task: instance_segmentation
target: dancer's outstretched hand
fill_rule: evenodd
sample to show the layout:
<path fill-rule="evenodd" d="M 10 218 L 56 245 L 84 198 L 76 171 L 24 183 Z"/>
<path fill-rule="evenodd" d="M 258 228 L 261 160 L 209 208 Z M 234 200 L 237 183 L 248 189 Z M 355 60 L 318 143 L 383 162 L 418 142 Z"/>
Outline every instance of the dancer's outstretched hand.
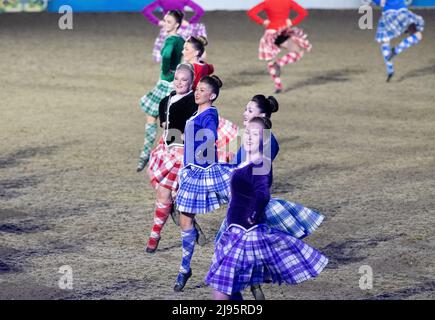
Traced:
<path fill-rule="evenodd" d="M 267 28 L 270 23 L 270 20 L 266 19 L 265 19 L 263 23 L 263 26 Z"/>
<path fill-rule="evenodd" d="M 291 27 L 293 25 L 291 20 L 289 19 L 286 20 L 287 27 Z"/>

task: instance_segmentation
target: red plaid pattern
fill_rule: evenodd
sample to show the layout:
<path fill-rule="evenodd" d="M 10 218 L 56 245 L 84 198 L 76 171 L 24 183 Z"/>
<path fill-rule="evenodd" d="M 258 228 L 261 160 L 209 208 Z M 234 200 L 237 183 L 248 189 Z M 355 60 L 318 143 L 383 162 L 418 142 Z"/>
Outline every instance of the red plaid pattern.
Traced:
<path fill-rule="evenodd" d="M 148 169 L 148 173 L 151 183 L 156 189 L 158 185 L 177 192 L 179 185 L 178 173 L 183 164 L 183 147 L 175 146 L 167 147 L 162 137 L 159 142 L 158 146 L 153 150 L 150 156 L 150 160 Z"/>
<path fill-rule="evenodd" d="M 274 30 L 266 30 L 266 31 L 260 41 L 259 50 L 259 60 L 271 60 L 276 58 L 277 54 L 281 51 L 280 47 L 275 44 L 276 38 L 280 35 L 288 35 L 292 41 L 298 45 L 303 49 L 308 52 L 312 49 L 312 45 L 307 38 L 307 36 L 302 29 L 294 27 L 288 27 L 278 31 Z"/>
<path fill-rule="evenodd" d="M 217 148 L 219 149 L 224 147 L 227 145 L 237 136 L 238 132 L 238 126 L 233 123 L 230 121 L 220 116 L 219 117 L 218 136 L 218 140 L 216 143 Z"/>

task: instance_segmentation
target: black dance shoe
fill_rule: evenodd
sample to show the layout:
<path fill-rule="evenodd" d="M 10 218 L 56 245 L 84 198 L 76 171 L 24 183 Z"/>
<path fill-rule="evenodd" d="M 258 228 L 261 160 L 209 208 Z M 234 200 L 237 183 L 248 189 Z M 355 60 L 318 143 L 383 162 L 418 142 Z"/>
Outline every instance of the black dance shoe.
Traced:
<path fill-rule="evenodd" d="M 194 227 L 197 231 L 196 243 L 200 246 L 204 246 L 207 242 L 207 239 L 205 235 L 199 225 L 196 221 L 196 218 L 194 221 Z"/>
<path fill-rule="evenodd" d="M 266 300 L 263 292 L 260 285 L 252 285 L 251 287 L 251 291 L 256 301 L 257 300 Z"/>
<path fill-rule="evenodd" d="M 392 77 L 394 76 L 394 72 L 389 74 L 388 75 L 386 81 L 387 83 L 391 81 Z"/>
<path fill-rule="evenodd" d="M 171 211 L 171 217 L 176 226 L 180 226 L 180 213 L 176 208 L 176 207 L 175 203 L 173 203 Z"/>
<path fill-rule="evenodd" d="M 145 248 L 146 253 L 151 253 L 149 254 L 155 253 L 158 247 L 158 246 L 160 239 L 160 238 L 156 240 L 156 244 L 155 247 L 149 247 L 147 244 L 146 250 Z"/>
<path fill-rule="evenodd" d="M 179 273 L 174 287 L 174 291 L 177 292 L 181 292 L 185 286 L 188 280 L 192 275 L 192 271 L 191 268 L 187 274 L 181 273 Z"/>
<path fill-rule="evenodd" d="M 137 166 L 136 170 L 138 173 L 144 170 L 144 169 L 146 165 L 144 161 L 139 161 L 138 165 Z"/>

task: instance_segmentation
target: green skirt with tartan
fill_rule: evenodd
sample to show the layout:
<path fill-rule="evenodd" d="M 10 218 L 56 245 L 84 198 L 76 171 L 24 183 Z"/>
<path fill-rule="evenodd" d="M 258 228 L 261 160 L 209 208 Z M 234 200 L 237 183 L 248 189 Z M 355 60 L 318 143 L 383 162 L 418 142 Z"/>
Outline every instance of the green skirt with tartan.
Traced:
<path fill-rule="evenodd" d="M 143 111 L 147 114 L 153 117 L 157 118 L 159 114 L 159 107 L 160 101 L 168 95 L 169 95 L 173 88 L 172 82 L 170 82 L 163 80 L 159 80 L 153 90 L 141 98 L 140 105 Z"/>

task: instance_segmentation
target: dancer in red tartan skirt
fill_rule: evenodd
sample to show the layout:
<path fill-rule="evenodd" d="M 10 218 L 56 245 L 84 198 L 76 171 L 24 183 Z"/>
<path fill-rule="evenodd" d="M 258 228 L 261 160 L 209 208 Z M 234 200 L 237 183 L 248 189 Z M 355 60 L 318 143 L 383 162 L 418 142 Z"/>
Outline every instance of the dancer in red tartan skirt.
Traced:
<path fill-rule="evenodd" d="M 193 90 L 191 90 L 194 77 L 193 68 L 190 64 L 179 64 L 174 77 L 174 91 L 160 102 L 159 111 L 160 124 L 164 131 L 157 147 L 151 152 L 148 172 L 151 183 L 156 190 L 156 207 L 154 217 L 154 223 L 147 246 L 146 252 L 151 253 L 156 251 L 160 238 L 160 234 L 163 227 L 173 208 L 173 195 L 178 189 L 178 173 L 183 163 L 184 143 L 182 136 L 184 132 L 186 121 L 197 111 L 198 107 L 195 102 Z"/>
<path fill-rule="evenodd" d="M 311 45 L 302 29 L 294 27 L 299 24 L 309 13 L 294 1 L 290 0 L 265 0 L 247 12 L 248 16 L 257 23 L 264 26 L 266 29 L 264 34 L 260 41 L 259 52 L 259 59 L 267 61 L 268 70 L 275 84 L 275 93 L 280 93 L 282 90 L 282 85 L 280 77 L 282 67 L 289 64 L 297 62 L 303 57 L 304 53 L 311 51 Z M 261 11 L 265 11 L 268 18 L 265 20 L 258 15 Z M 293 10 L 297 13 L 297 17 L 292 20 L 288 17 Z M 278 54 L 282 49 L 288 52 L 282 57 L 278 59 Z"/>
<path fill-rule="evenodd" d="M 162 229 L 168 218 L 172 212 L 174 221 L 178 224 L 179 214 L 175 209 L 173 203 L 174 199 L 179 187 L 179 173 L 180 169 L 183 165 L 184 145 L 183 137 L 186 121 L 198 111 L 198 106 L 195 102 L 194 93 L 192 89 L 194 78 L 194 67 L 190 64 L 179 64 L 174 76 L 174 86 L 175 90 L 168 96 L 161 100 L 159 107 L 159 112 L 160 124 L 164 131 L 157 147 L 151 152 L 149 164 L 148 173 L 152 185 L 156 190 L 156 206 L 154 216 L 154 222 L 145 252 L 154 253 L 157 249 L 161 234 Z M 224 146 L 236 136 L 239 128 L 223 118 L 219 122 L 217 146 Z M 200 245 L 205 244 L 206 238 L 195 219 L 193 223 L 198 235 L 195 241 Z"/>

